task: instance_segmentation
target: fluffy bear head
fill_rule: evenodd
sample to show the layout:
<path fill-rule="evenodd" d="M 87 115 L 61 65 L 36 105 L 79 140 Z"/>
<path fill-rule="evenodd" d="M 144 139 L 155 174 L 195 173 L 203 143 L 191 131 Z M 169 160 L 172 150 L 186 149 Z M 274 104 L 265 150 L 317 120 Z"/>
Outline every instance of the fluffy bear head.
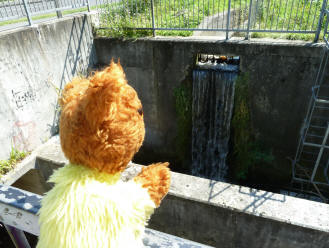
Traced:
<path fill-rule="evenodd" d="M 60 103 L 62 108 L 60 123 L 60 137 L 62 149 L 65 155 L 71 163 L 85 165 L 109 173 L 113 174 L 124 170 L 127 165 L 142 144 L 145 134 L 142 105 L 135 90 L 128 84 L 121 65 L 112 61 L 110 66 L 101 71 L 97 72 L 89 78 L 76 78 L 65 87 Z"/>

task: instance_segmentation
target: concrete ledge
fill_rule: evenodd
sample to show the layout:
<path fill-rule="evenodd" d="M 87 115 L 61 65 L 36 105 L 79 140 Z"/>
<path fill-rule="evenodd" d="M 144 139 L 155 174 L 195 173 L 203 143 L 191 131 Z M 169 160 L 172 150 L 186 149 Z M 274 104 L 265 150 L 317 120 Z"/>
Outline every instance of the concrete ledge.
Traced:
<path fill-rule="evenodd" d="M 173 172 L 170 192 L 152 217 L 149 226 L 150 228 L 208 245 L 224 248 L 228 247 L 245 248 L 296 248 L 324 248 L 329 247 L 329 205 L 273 193 L 191 176 Z M 53 170 L 63 165 L 66 161 L 60 149 L 58 138 L 55 138 L 38 150 L 36 158 L 39 174 L 43 176 L 42 180 L 46 180 Z M 123 180 L 127 180 L 137 174 L 141 166 L 133 164 L 123 175 Z"/>

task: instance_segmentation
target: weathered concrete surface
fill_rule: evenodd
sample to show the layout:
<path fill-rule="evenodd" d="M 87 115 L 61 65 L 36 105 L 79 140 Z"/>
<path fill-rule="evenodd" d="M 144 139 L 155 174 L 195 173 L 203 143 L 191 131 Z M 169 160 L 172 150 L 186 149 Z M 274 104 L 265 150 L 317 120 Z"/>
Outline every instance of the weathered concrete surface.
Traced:
<path fill-rule="evenodd" d="M 173 172 L 170 191 L 162 203 L 160 208 L 156 210 L 150 221 L 149 227 L 153 229 L 195 241 L 201 243 L 223 248 L 325 248 L 329 247 L 329 205 L 264 191 L 259 191 L 249 188 L 195 177 Z M 63 156 L 59 146 L 55 144 L 53 147 L 45 146 L 40 151 L 37 160 L 39 160 L 39 169 L 43 170 L 44 161 L 51 162 L 54 156 L 58 155 Z M 130 168 L 130 177 L 139 172 L 140 165 Z M 53 163 L 54 168 L 58 166 L 62 159 L 56 159 Z"/>
<path fill-rule="evenodd" d="M 7 159 L 12 146 L 25 151 L 31 150 L 47 140 L 51 135 L 57 131 L 57 119 L 59 110 L 57 104 L 58 92 L 73 76 L 86 73 L 87 68 L 95 64 L 95 58 L 90 16 L 86 15 L 77 15 L 79 16 L 65 18 L 47 23 L 0 33 L 0 48 L 1 52 L 0 65 L 0 126 L 2 130 L 0 134 L 0 159 Z"/>
<path fill-rule="evenodd" d="M 152 218 L 150 224 L 150 228 L 173 234 L 217 247 L 226 248 L 294 248 L 298 247 L 309 248 L 326 248 L 329 244 L 329 205 L 272 193 L 230 184 L 213 181 L 177 173 L 172 173 L 172 186 L 170 192 Z"/>
<path fill-rule="evenodd" d="M 144 108 L 146 127 L 146 138 L 139 155 L 143 157 L 138 162 L 148 163 L 152 161 L 169 160 L 174 169 L 177 159 L 175 140 L 177 136 L 177 117 L 175 106 L 174 89 L 184 82 L 192 82 L 192 72 L 196 59 L 197 53 L 237 55 L 241 58 L 241 72 L 249 74 L 252 132 L 261 142 L 264 147 L 272 150 L 277 162 L 275 166 L 267 167 L 258 178 L 266 182 L 275 183 L 289 182 L 290 178 L 291 165 L 286 158 L 294 156 L 301 126 L 306 113 L 306 109 L 320 60 L 322 51 L 322 45 L 302 42 L 251 41 L 231 40 L 202 39 L 190 38 L 156 38 L 132 40 L 123 40 L 100 38 L 95 39 L 95 45 L 99 63 L 108 64 L 112 58 L 120 58 L 130 83 L 135 87 L 142 101 Z"/>

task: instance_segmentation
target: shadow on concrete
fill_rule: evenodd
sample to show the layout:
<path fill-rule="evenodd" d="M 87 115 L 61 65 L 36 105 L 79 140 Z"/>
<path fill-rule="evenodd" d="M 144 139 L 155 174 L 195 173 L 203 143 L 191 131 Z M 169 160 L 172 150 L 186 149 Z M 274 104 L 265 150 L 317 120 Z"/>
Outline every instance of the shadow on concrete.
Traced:
<path fill-rule="evenodd" d="M 92 30 L 91 21 L 86 14 L 82 17 L 74 17 L 72 22 L 72 26 L 70 34 L 68 38 L 68 45 L 63 70 L 59 87 L 57 90 L 60 95 L 67 82 L 68 83 L 76 76 L 87 76 L 94 67 L 97 62 L 96 59 L 96 53 L 93 40 L 93 34 Z M 55 113 L 52 125 L 50 128 L 52 136 L 59 132 L 59 126 L 60 108 L 58 100 L 55 107 Z"/>
<path fill-rule="evenodd" d="M 252 202 L 247 205 L 242 211 L 250 211 L 253 213 L 255 213 L 257 209 L 267 201 L 280 202 L 282 203 L 286 201 L 286 195 L 276 194 L 255 189 L 241 186 L 239 186 L 239 190 L 238 192 L 239 194 L 248 195 L 251 200 L 252 198 Z M 225 191 L 231 189 L 233 185 L 230 184 L 225 187 L 220 189 L 220 190 L 215 192 L 214 188 L 217 183 L 221 183 L 221 182 L 210 180 L 209 185 L 210 190 L 208 198 L 208 202 L 209 202 Z"/>
<path fill-rule="evenodd" d="M 276 194 L 269 192 L 261 191 L 256 189 L 248 188 L 240 186 L 239 189 L 239 193 L 242 194 L 247 195 L 252 199 L 253 199 L 251 203 L 246 206 L 242 211 L 250 211 L 253 213 L 255 213 L 257 209 L 267 201 L 280 202 L 282 203 L 286 201 L 286 195 Z"/>
<path fill-rule="evenodd" d="M 208 202 L 215 198 L 215 197 L 219 195 L 233 186 L 231 184 L 229 185 L 217 192 L 214 192 L 214 186 L 218 183 L 219 183 L 218 181 L 210 180 L 209 184 L 210 192 L 208 198 Z"/>

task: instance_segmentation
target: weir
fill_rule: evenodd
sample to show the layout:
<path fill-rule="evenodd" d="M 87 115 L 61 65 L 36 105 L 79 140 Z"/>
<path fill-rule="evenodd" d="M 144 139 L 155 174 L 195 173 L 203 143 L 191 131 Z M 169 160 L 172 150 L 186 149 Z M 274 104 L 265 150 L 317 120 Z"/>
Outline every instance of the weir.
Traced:
<path fill-rule="evenodd" d="M 239 57 L 230 58 L 223 56 L 217 56 L 213 55 L 211 59 L 202 57 L 198 58 L 197 67 L 193 72 L 193 89 L 192 112 L 192 175 L 215 180 L 225 181 L 228 169 L 226 163 L 226 159 L 229 149 L 230 125 L 234 103 L 234 86 L 238 75 L 239 65 Z"/>

